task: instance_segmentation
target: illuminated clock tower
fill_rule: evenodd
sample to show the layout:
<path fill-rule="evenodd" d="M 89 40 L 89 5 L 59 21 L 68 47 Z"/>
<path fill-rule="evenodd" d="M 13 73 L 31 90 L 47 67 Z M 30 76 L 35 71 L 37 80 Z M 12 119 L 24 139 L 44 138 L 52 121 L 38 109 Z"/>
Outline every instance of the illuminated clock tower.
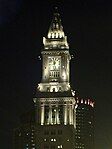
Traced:
<path fill-rule="evenodd" d="M 60 17 L 60 14 L 56 11 L 53 16 L 53 18 L 50 26 L 49 29 L 47 37 L 43 37 L 43 41 L 44 47 L 41 52 L 42 56 L 42 78 L 41 83 L 39 83 L 36 89 L 36 93 L 34 99 L 35 106 L 36 112 L 37 136 L 37 144 L 37 148 L 42 149 L 54 149 L 61 148 L 66 149 L 71 148 L 69 149 L 74 149 L 75 139 L 76 118 L 75 105 L 76 104 L 75 97 L 75 93 L 71 88 L 69 79 L 70 71 L 70 61 L 71 57 L 69 51 L 69 46 L 67 41 L 67 37 L 64 32 Z"/>

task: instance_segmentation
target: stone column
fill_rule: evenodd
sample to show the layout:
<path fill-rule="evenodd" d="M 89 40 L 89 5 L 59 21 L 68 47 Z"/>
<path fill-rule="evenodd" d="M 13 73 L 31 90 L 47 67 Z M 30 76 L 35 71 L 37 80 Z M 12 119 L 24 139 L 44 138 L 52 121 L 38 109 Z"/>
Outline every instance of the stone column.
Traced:
<path fill-rule="evenodd" d="M 67 105 L 64 105 L 64 125 L 67 125 Z"/>
<path fill-rule="evenodd" d="M 55 114 L 55 118 L 54 123 L 57 124 L 57 104 L 55 107 L 55 112 L 54 110 Z"/>
<path fill-rule="evenodd" d="M 49 123 L 52 124 L 52 105 L 49 105 Z"/>
<path fill-rule="evenodd" d="M 56 123 L 59 124 L 59 114 L 58 109 L 59 111 L 58 107 L 58 103 L 56 106 Z"/>
<path fill-rule="evenodd" d="M 73 106 L 69 105 L 69 124 L 72 124 L 72 107 Z"/>
<path fill-rule="evenodd" d="M 73 105 L 71 105 L 71 124 L 73 124 Z"/>
<path fill-rule="evenodd" d="M 74 108 L 73 112 L 74 124 L 74 128 L 76 128 L 76 109 Z"/>
<path fill-rule="evenodd" d="M 44 105 L 41 105 L 41 125 L 45 124 L 44 123 Z"/>

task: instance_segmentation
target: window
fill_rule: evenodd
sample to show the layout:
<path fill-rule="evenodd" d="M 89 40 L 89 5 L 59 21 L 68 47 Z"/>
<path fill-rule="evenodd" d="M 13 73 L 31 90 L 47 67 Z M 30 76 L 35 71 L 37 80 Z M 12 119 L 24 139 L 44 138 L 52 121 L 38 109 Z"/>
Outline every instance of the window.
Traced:
<path fill-rule="evenodd" d="M 47 140 L 45 137 L 44 141 L 46 142 Z"/>
<path fill-rule="evenodd" d="M 54 36 L 56 39 L 56 33 L 55 31 Z"/>
<path fill-rule="evenodd" d="M 48 93 L 50 90 L 50 88 L 48 86 L 47 89 Z"/>
<path fill-rule="evenodd" d="M 55 137 L 54 140 L 52 137 L 51 142 L 56 142 L 56 141 Z"/>
<path fill-rule="evenodd" d="M 61 135 L 62 134 L 62 130 L 58 130 L 58 134 Z"/>
<path fill-rule="evenodd" d="M 51 135 L 55 135 L 56 133 L 55 129 L 54 131 L 53 129 L 51 132 Z"/>
<path fill-rule="evenodd" d="M 59 121 L 62 125 L 63 121 L 63 105 L 59 105 L 59 112 L 58 110 L 59 114 Z"/>
<path fill-rule="evenodd" d="M 49 147 L 50 146 L 46 145 L 45 144 L 44 149 L 49 149 Z"/>
<path fill-rule="evenodd" d="M 55 146 L 51 146 L 51 149 L 55 149 Z"/>
<path fill-rule="evenodd" d="M 45 130 L 44 134 L 47 135 L 49 134 L 49 131 L 47 130 Z"/>
<path fill-rule="evenodd" d="M 61 91 L 61 87 L 59 87 L 59 91 Z"/>
<path fill-rule="evenodd" d="M 62 148 L 62 145 L 58 145 L 58 148 Z"/>
<path fill-rule="evenodd" d="M 49 113 L 49 106 L 46 105 L 45 108 L 45 123 L 47 124 L 48 123 Z"/>
<path fill-rule="evenodd" d="M 55 88 L 53 88 L 53 92 L 55 92 Z"/>

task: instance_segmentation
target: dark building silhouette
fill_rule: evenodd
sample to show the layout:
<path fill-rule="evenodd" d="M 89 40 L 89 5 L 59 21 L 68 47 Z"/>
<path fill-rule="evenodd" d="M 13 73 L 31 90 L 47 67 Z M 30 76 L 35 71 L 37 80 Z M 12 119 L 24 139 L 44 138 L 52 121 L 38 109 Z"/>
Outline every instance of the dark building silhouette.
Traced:
<path fill-rule="evenodd" d="M 77 97 L 76 104 L 77 102 L 76 111 L 76 140 L 75 149 L 94 149 L 94 101 L 90 99 L 78 99 Z"/>
<path fill-rule="evenodd" d="M 35 149 L 36 147 L 36 130 L 35 115 L 35 109 L 32 109 L 24 113 L 20 116 L 20 125 L 18 126 L 19 127 L 14 129 L 13 138 L 13 148 L 16 149 Z"/>

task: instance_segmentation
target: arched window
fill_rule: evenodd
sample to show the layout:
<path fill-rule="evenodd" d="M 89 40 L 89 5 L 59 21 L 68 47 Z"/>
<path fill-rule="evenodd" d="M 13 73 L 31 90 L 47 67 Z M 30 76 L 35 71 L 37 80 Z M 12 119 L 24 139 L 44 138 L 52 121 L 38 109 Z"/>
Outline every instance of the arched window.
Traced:
<path fill-rule="evenodd" d="M 53 88 L 53 92 L 55 92 L 55 88 Z"/>

